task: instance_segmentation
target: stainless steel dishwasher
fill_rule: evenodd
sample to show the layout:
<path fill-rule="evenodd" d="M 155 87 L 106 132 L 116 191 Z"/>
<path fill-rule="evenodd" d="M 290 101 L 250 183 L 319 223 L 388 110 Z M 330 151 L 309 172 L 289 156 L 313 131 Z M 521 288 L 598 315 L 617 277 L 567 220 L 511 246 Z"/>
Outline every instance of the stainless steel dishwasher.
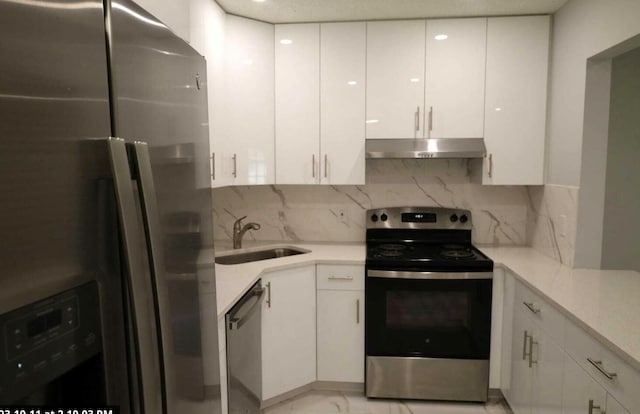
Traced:
<path fill-rule="evenodd" d="M 261 285 L 260 279 L 233 307 L 225 316 L 226 328 L 227 376 L 229 414 L 259 414 L 262 397 L 261 342 L 261 309 L 265 290 Z"/>

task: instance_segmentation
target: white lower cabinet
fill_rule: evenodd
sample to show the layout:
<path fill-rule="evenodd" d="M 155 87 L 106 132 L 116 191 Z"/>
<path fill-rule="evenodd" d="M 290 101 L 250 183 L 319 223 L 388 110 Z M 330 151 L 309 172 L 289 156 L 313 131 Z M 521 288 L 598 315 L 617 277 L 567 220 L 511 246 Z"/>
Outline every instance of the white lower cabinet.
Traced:
<path fill-rule="evenodd" d="M 630 411 L 626 410 L 621 404 L 609 395 L 607 396 L 606 413 L 607 414 L 630 414 Z M 605 412 L 602 413 L 605 414 Z"/>
<path fill-rule="evenodd" d="M 529 367 L 528 357 L 529 335 L 532 334 L 533 326 L 532 322 L 526 319 L 522 312 L 516 308 L 514 311 L 512 321 L 511 337 L 506 339 L 510 342 L 504 345 L 510 348 L 509 372 L 510 374 L 509 381 L 502 381 L 503 393 L 507 399 L 512 409 L 516 414 L 525 413 L 530 413 L 532 404 L 532 388 L 533 378 L 531 369 Z"/>
<path fill-rule="evenodd" d="M 521 303 L 516 300 L 513 304 L 513 315 L 511 329 L 504 332 L 510 332 L 510 344 L 504 344 L 511 349 L 507 353 L 510 357 L 510 374 L 508 379 L 503 380 L 503 392 L 515 413 L 562 413 L 562 367 L 564 352 L 534 320 L 522 307 Z M 504 294 L 514 294 L 514 290 L 519 290 L 521 286 L 512 289 L 506 289 Z"/>
<path fill-rule="evenodd" d="M 316 294 L 315 265 L 268 273 L 262 277 L 262 284 L 267 290 L 262 310 L 262 393 L 264 401 L 316 381 Z"/>
<path fill-rule="evenodd" d="M 533 373 L 532 394 L 532 399 L 533 403 L 531 412 L 535 414 L 552 413 L 562 413 L 562 377 L 563 373 L 562 366 L 564 354 L 563 350 L 551 340 L 547 334 L 539 330 L 534 330 L 531 342 L 530 351 L 532 355 L 532 368 Z"/>
<path fill-rule="evenodd" d="M 606 390 L 597 382 L 579 365 L 569 356 L 565 354 L 564 367 L 563 394 L 563 412 L 567 414 L 582 414 L 586 413 L 593 414 L 629 414 L 629 412 L 617 401 L 611 396 L 607 394 Z"/>
<path fill-rule="evenodd" d="M 364 382 L 364 291 L 344 291 L 318 290 L 317 295 L 317 364 L 319 381 L 355 382 L 360 383 Z"/>
<path fill-rule="evenodd" d="M 319 381 L 364 383 L 364 267 L 359 265 L 317 265 L 317 372 Z"/>
<path fill-rule="evenodd" d="M 504 291 L 503 362 L 501 383 L 502 391 L 515 414 L 553 414 L 557 413 L 572 414 L 627 414 L 631 412 L 616 399 L 619 395 L 628 407 L 634 407 L 633 398 L 629 398 L 625 390 L 630 389 L 635 382 L 633 369 L 629 366 L 615 365 L 612 358 L 603 357 L 608 351 L 599 349 L 595 339 L 589 336 L 568 319 L 557 315 L 558 311 L 507 272 Z M 587 354 L 592 354 L 602 359 L 619 372 L 632 372 L 626 375 L 615 377 L 615 381 L 609 383 L 587 369 L 590 365 L 585 364 Z"/>

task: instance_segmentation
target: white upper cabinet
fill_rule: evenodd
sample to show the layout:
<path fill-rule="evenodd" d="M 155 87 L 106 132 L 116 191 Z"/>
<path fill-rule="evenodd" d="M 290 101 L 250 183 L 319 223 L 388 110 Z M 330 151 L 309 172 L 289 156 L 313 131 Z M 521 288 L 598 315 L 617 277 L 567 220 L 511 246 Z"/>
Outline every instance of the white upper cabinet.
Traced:
<path fill-rule="evenodd" d="M 483 170 L 483 183 L 505 185 L 539 185 L 544 183 L 544 163 L 546 118 L 547 81 L 549 50 L 550 16 L 525 16 L 523 17 L 497 17 L 488 19 L 485 110 L 485 128 L 484 135 L 487 152 Z"/>
<path fill-rule="evenodd" d="M 320 127 L 320 24 L 288 24 L 275 26 L 275 117 L 276 184 L 314 184 L 318 182 L 320 171 L 320 157 L 319 153 Z"/>
<path fill-rule="evenodd" d="M 414 138 L 423 135 L 421 119 L 424 115 L 425 35 L 425 20 L 408 20 L 406 21 L 391 21 L 367 22 L 367 51 L 366 138 Z"/>
<path fill-rule="evenodd" d="M 422 136 L 426 138 L 479 138 L 483 136 L 484 128 L 484 116 L 486 37 L 487 18 L 426 20 L 426 47 L 425 112 L 423 132 Z"/>
<path fill-rule="evenodd" d="M 224 89 L 225 55 L 225 38 L 226 14 L 216 3 L 207 1 L 200 1 L 192 4 L 192 29 L 191 34 L 192 44 L 206 59 L 207 73 L 208 122 L 210 147 L 211 173 L 210 186 L 215 187 L 224 185 L 221 173 L 219 158 L 221 148 L 226 145 L 227 141 L 219 132 L 223 127 L 222 122 L 224 118 L 223 113 L 226 97 L 220 92 Z"/>
<path fill-rule="evenodd" d="M 320 160 L 321 164 L 320 183 L 325 184 L 365 184 L 365 103 L 366 23 L 329 23 L 320 25 L 321 48 L 320 53 Z"/>
<path fill-rule="evenodd" d="M 274 78 L 274 64 L 273 25 L 230 15 L 226 17 L 225 46 L 224 83 L 220 89 L 213 89 L 210 93 L 223 95 L 224 105 L 217 106 L 223 113 L 218 119 L 219 128 L 215 128 L 217 146 L 213 150 L 217 167 L 216 174 L 220 185 L 241 185 L 270 184 L 274 182 L 274 87 L 273 82 L 265 81 Z"/>

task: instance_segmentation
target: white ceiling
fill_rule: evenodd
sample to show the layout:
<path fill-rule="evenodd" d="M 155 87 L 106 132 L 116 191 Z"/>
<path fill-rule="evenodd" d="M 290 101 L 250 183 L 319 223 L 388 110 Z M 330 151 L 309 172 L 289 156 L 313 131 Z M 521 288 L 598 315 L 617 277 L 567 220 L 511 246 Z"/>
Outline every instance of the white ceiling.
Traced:
<path fill-rule="evenodd" d="M 569 0 L 264 0 L 260 3 L 253 0 L 215 0 L 229 13 L 274 23 L 364 20 L 418 18 L 484 16 L 537 14 L 553 14 Z"/>

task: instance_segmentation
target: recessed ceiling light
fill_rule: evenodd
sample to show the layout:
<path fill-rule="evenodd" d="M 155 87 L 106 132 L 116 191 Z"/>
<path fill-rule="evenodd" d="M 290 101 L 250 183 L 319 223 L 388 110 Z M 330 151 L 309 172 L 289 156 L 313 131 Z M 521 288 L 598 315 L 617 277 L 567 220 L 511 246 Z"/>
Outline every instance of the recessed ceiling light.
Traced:
<path fill-rule="evenodd" d="M 253 0 L 254 2 L 259 3 L 263 3 L 267 0 Z"/>
<path fill-rule="evenodd" d="M 380 121 L 376 119 L 371 119 L 369 120 L 364 121 L 368 124 L 372 124 L 377 123 Z"/>
<path fill-rule="evenodd" d="M 503 109 L 501 107 L 497 107 L 496 106 L 495 111 L 500 111 Z"/>
<path fill-rule="evenodd" d="M 448 35 L 444 34 L 439 34 L 434 37 L 437 40 L 444 40 L 448 38 Z"/>
<path fill-rule="evenodd" d="M 357 81 L 348 81 L 347 83 L 348 85 L 353 86 L 357 84 Z"/>
<path fill-rule="evenodd" d="M 280 42 L 280 44 L 286 45 L 290 45 L 294 42 L 290 39 L 281 39 Z"/>
<path fill-rule="evenodd" d="M 419 82 L 421 80 L 418 78 L 412 78 L 411 77 L 410 82 L 415 83 Z"/>

